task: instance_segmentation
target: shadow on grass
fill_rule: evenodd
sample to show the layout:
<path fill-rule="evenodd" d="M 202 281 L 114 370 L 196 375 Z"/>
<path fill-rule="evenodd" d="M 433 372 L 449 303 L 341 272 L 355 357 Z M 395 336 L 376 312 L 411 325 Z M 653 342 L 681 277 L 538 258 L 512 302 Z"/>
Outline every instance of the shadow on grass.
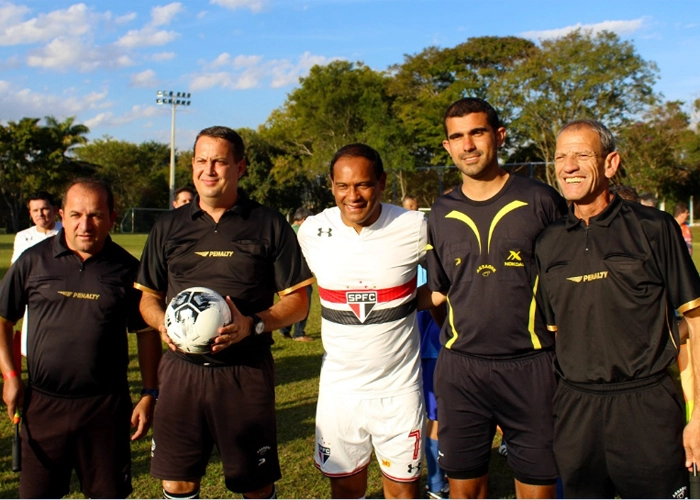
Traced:
<path fill-rule="evenodd" d="M 322 358 L 322 354 L 302 354 L 275 358 L 275 380 L 277 386 L 312 379 L 318 378 L 320 373 Z"/>

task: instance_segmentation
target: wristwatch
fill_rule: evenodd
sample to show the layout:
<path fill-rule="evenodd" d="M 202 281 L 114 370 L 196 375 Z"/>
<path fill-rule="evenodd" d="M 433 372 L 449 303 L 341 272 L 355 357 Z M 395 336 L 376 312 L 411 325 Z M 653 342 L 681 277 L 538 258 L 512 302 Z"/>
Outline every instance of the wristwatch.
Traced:
<path fill-rule="evenodd" d="M 253 321 L 251 328 L 253 333 L 256 335 L 262 334 L 265 330 L 265 324 L 263 320 L 258 316 L 254 314 L 251 317 Z"/>

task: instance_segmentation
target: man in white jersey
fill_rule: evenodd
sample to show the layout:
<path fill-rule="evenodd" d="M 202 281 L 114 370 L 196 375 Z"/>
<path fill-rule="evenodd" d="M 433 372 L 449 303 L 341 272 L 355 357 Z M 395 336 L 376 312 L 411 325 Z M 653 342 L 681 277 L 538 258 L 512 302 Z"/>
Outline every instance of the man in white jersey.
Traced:
<path fill-rule="evenodd" d="M 16 233 L 14 243 L 13 254 L 11 258 L 11 263 L 15 262 L 25 250 L 45 239 L 55 235 L 59 232 L 62 227 L 62 223 L 55 220 L 56 216 L 56 207 L 51 195 L 44 191 L 40 191 L 30 197 L 28 201 L 28 209 L 31 220 L 35 225 Z M 25 310 L 25 313 L 22 324 L 21 337 L 21 354 L 26 357 L 27 347 L 26 343 L 27 327 L 27 314 Z"/>
<path fill-rule="evenodd" d="M 28 201 L 28 209 L 31 220 L 35 225 L 27 229 L 17 232 L 15 236 L 13 254 L 11 258 L 13 264 L 26 249 L 45 239 L 58 233 L 62 226 L 61 222 L 55 222 L 56 211 L 56 207 L 50 194 L 46 192 L 42 191 L 30 197 Z"/>
<path fill-rule="evenodd" d="M 382 471 L 385 498 L 418 498 L 421 467 L 423 456 L 422 443 L 425 421 L 420 372 L 419 336 L 416 321 L 416 268 L 426 255 L 427 231 L 424 215 L 380 202 L 386 179 L 380 155 L 373 149 L 363 144 L 351 144 L 340 149 L 331 160 L 330 177 L 337 206 L 307 219 L 297 235 L 309 266 L 317 279 L 322 309 L 322 336 L 325 352 L 321 373 L 316 419 L 315 465 L 331 480 L 332 497 L 337 498 L 359 498 L 364 496 L 367 488 L 367 470 L 373 446 Z"/>

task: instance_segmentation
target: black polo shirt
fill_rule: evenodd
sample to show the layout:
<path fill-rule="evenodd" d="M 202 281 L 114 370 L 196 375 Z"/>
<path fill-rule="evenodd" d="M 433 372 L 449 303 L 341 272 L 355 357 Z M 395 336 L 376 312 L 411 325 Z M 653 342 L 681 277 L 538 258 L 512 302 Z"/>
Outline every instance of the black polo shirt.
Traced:
<path fill-rule="evenodd" d="M 466 197 L 460 187 L 441 197 L 432 206 L 429 222 L 429 250 L 427 254 L 428 285 L 430 289 L 448 295 L 449 314 L 441 333 L 441 342 L 446 348 L 465 354 L 489 357 L 505 357 L 528 354 L 535 350 L 552 347 L 553 335 L 547 331 L 542 318 L 536 314 L 535 295 L 534 243 L 543 228 L 566 213 L 566 204 L 556 191 L 549 186 L 525 177 L 510 175 L 503 188 L 490 200 L 474 201 Z"/>
<path fill-rule="evenodd" d="M 617 383 L 654 375 L 666 369 L 677 358 L 679 338 L 673 315 L 676 308 L 683 313 L 700 305 L 700 278 L 687 250 L 678 225 L 670 215 L 659 210 L 623 200 L 616 195 L 602 213 L 590 219 L 588 226 L 574 215 L 572 207 L 567 217 L 548 227 L 537 240 L 536 255 L 540 277 L 540 302 L 544 309 L 548 329 L 557 332 L 556 353 L 556 369 L 563 378 L 575 383 Z"/>
<path fill-rule="evenodd" d="M 273 306 L 275 294 L 285 295 L 314 281 L 303 257 L 294 232 L 289 224 L 280 213 L 247 198 L 243 192 L 239 191 L 237 204 L 222 215 L 218 223 L 199 207 L 199 197 L 190 204 L 162 215 L 151 230 L 142 256 L 136 287 L 165 298 L 167 304 L 179 292 L 194 285 L 213 289 L 223 296 L 229 296 L 243 315 L 251 315 Z M 273 336 L 268 332 L 261 335 L 252 335 L 219 353 L 210 355 L 197 355 L 178 353 L 182 358 L 195 363 L 236 364 L 244 362 L 252 353 L 269 350 Z"/>
<path fill-rule="evenodd" d="M 14 323 L 24 316 L 25 304 L 28 308 L 27 359 L 30 385 L 36 390 L 60 397 L 85 397 L 124 390 L 127 386 L 128 349 L 126 330 L 137 331 L 147 327 L 137 310 L 141 293 L 133 288 L 139 261 L 108 237 L 103 250 L 84 262 L 67 247 L 63 229 L 56 236 L 43 241 L 25 251 L 11 267 L 0 284 L 0 316 Z"/>

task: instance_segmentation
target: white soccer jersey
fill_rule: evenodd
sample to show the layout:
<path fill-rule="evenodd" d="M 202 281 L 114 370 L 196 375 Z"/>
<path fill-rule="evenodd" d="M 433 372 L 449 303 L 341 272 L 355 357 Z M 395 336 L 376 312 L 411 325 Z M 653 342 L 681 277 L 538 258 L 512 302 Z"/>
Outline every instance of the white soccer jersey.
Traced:
<path fill-rule="evenodd" d="M 17 232 L 15 236 L 13 254 L 11 258 L 11 263 L 14 263 L 25 250 L 49 237 L 56 235 L 62 227 L 62 222 L 56 222 L 54 228 L 46 232 L 39 232 L 35 225 L 21 231 Z"/>
<path fill-rule="evenodd" d="M 424 259 L 427 242 L 427 221 L 422 213 L 407 211 L 394 205 L 382 204 L 381 214 L 376 222 L 359 233 L 342 222 L 339 208 L 335 207 L 307 219 L 298 231 L 299 241 L 308 264 L 317 279 L 322 309 L 322 339 L 325 352 L 321 373 L 320 388 L 337 394 L 360 395 L 364 397 L 388 397 L 413 391 L 421 386 L 420 373 L 419 335 L 416 320 L 416 267 Z"/>

